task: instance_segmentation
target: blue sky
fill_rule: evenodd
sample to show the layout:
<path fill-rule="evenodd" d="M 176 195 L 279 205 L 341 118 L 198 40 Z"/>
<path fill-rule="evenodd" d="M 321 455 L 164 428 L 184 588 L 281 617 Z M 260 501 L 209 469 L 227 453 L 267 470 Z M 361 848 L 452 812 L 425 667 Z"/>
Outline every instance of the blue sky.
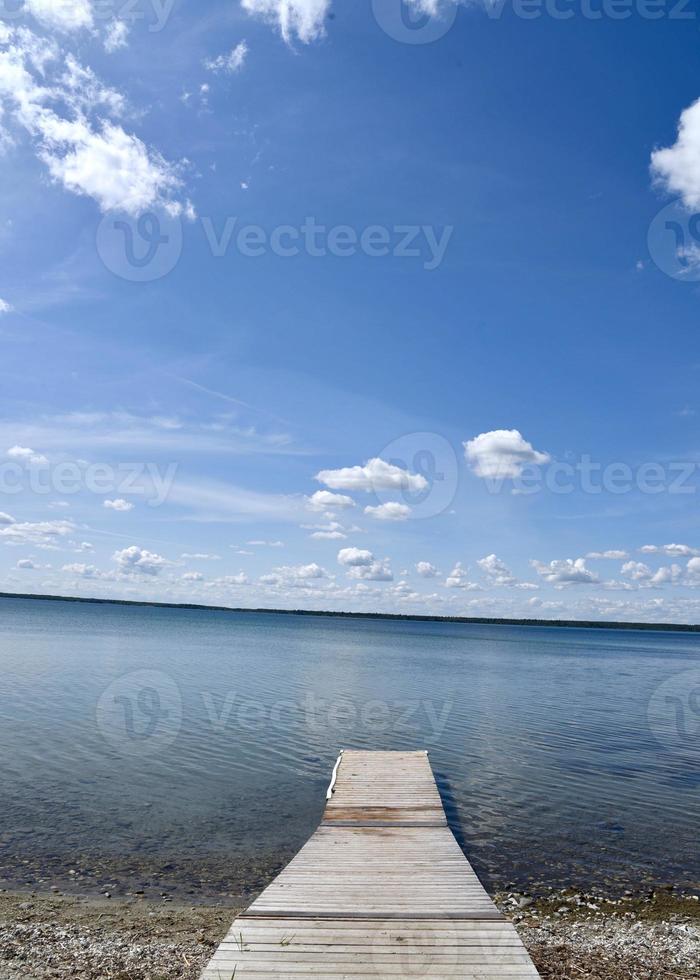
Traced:
<path fill-rule="evenodd" d="M 675 0 L 651 8 L 642 0 L 508 2 L 494 7 L 441 0 L 226 0 L 92 4 L 89 0 L 29 0 L 5 6 L 0 26 L 0 590 L 242 605 L 427 613 L 700 622 L 698 281 L 700 274 L 700 77 L 697 70 L 698 11 Z"/>

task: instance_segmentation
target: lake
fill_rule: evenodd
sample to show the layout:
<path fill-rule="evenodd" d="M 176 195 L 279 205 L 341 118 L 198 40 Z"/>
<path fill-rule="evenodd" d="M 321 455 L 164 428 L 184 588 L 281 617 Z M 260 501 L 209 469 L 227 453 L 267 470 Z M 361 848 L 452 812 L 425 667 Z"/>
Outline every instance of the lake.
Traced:
<path fill-rule="evenodd" d="M 685 633 L 471 625 L 152 608 L 12 599 L 0 601 L 1 712 L 0 878 L 8 885 L 27 884 L 143 890 L 210 898 L 254 892 L 300 847 L 319 820 L 332 767 L 340 748 L 428 749 L 452 828 L 487 887 L 596 886 L 618 888 L 668 882 L 697 887 L 700 877 L 700 750 L 700 636 Z"/>

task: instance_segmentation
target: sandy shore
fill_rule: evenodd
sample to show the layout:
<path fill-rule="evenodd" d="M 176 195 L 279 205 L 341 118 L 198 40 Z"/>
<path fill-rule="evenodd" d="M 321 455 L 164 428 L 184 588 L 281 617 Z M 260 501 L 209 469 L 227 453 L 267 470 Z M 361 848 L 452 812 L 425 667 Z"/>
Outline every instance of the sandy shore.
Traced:
<path fill-rule="evenodd" d="M 141 898 L 126 900 L 4 892 L 0 896 L 0 980 L 195 980 L 230 924 L 237 909 L 232 905 L 185 905 L 168 902 L 155 903 Z M 542 976 L 551 980 L 678 980 L 700 976 L 700 901 L 668 892 L 606 900 L 600 896 L 557 892 L 539 900 L 513 893 L 496 896 L 499 906 L 515 923 Z"/>

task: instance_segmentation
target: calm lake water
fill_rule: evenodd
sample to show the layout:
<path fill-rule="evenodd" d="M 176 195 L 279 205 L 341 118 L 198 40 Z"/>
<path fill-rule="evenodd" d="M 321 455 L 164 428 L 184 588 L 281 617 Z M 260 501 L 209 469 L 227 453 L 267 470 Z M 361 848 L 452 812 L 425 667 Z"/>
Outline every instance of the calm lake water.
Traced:
<path fill-rule="evenodd" d="M 0 879 L 25 883 L 73 881 L 122 889 L 144 886 L 213 896 L 256 889 L 304 842 L 320 818 L 330 772 L 339 748 L 428 749 L 453 829 L 488 887 L 614 883 L 627 888 L 654 881 L 699 887 L 700 765 L 700 636 L 676 633 L 508 627 L 243 614 L 0 599 Z"/>

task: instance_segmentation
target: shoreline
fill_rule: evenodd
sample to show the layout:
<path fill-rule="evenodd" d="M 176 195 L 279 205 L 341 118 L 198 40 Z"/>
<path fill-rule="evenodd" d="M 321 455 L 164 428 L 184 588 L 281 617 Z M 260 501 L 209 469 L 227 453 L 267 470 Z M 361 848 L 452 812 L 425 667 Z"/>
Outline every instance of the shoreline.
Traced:
<path fill-rule="evenodd" d="M 619 621 L 523 619 L 515 618 L 440 616 L 413 614 L 272 608 L 235 607 L 189 603 L 170 603 L 153 601 L 27 593 L 14 593 L 0 592 L 0 600 L 26 600 L 153 608 L 162 609 L 202 611 L 260 615 L 264 614 L 309 617 L 410 622 L 424 622 L 506 626 L 639 631 L 646 632 L 700 633 L 700 624 L 627 622 Z"/>
<path fill-rule="evenodd" d="M 195 980 L 245 902 L 226 901 L 215 905 L 148 901 L 141 896 L 113 899 L 28 892 L 0 891 L 0 977 L 4 980 L 99 980 L 109 977 L 132 980 Z M 695 896 L 677 894 L 669 887 L 653 894 L 629 894 L 616 898 L 567 890 L 554 891 L 539 899 L 520 893 L 501 893 L 494 896 L 500 909 L 515 925 L 544 980 L 631 980 L 684 980 L 695 976 L 700 954 L 700 903 Z"/>

